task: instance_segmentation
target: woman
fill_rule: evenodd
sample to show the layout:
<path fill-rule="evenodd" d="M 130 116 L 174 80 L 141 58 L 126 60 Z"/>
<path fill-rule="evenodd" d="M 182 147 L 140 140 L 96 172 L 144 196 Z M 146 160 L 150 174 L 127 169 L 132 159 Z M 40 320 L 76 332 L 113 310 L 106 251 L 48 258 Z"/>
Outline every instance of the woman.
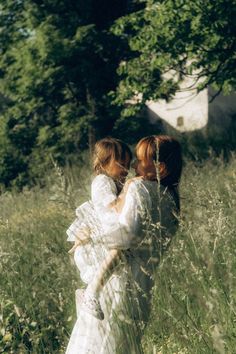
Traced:
<path fill-rule="evenodd" d="M 125 199 L 125 203 L 119 218 L 119 224 L 104 236 L 94 238 L 94 247 L 99 247 L 99 251 L 103 252 L 108 249 L 124 249 L 123 258 L 102 289 L 100 300 L 105 317 L 102 322 L 92 316 L 85 316 L 81 310 L 73 330 L 67 350 L 67 354 L 102 353 L 106 354 L 125 353 L 142 353 L 141 342 L 141 336 L 149 315 L 150 307 L 151 290 L 153 286 L 153 276 L 163 251 L 167 248 L 178 223 L 177 217 L 179 210 L 178 184 L 180 179 L 182 164 L 180 144 L 175 140 L 167 136 L 150 136 L 142 139 L 137 145 L 136 150 L 137 160 L 134 167 L 138 178 L 134 178 L 129 184 Z"/>

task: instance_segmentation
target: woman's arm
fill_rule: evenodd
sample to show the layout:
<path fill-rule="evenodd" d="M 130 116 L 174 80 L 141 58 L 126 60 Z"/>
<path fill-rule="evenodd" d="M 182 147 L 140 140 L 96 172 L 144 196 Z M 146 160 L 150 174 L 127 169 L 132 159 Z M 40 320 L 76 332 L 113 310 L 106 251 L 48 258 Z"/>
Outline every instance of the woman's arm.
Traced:
<path fill-rule="evenodd" d="M 135 177 L 128 179 L 124 185 L 124 186 L 120 194 L 114 201 L 109 204 L 109 208 L 113 208 L 117 211 L 116 212 L 120 214 L 122 212 L 125 202 L 125 200 L 129 185 L 134 181 L 140 179 L 142 179 L 142 177 Z"/>
<path fill-rule="evenodd" d="M 127 249 L 131 247 L 135 247 L 140 241 L 140 237 L 142 226 L 142 211 L 145 206 L 145 199 L 142 194 L 143 190 L 141 183 L 138 181 L 132 181 L 128 186 L 124 204 L 121 214 L 119 216 L 118 222 L 114 225 L 110 225 L 105 235 L 97 235 L 94 237 L 91 235 L 94 243 L 102 243 L 106 245 L 109 249 L 116 249 L 123 250 Z"/>

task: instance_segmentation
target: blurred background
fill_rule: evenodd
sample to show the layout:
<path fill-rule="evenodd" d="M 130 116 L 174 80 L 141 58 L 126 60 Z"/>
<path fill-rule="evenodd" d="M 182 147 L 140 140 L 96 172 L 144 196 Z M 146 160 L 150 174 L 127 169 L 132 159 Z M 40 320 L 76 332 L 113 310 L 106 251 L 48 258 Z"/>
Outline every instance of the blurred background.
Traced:
<path fill-rule="evenodd" d="M 14 186 L 18 188 L 43 182 L 45 174 L 52 169 L 54 160 L 61 167 L 74 165 L 81 161 L 84 151 L 91 150 L 95 141 L 107 135 L 118 137 L 133 145 L 144 135 L 166 132 L 177 136 L 183 142 L 184 150 L 191 157 L 197 159 L 208 156 L 210 151 L 226 153 L 235 148 L 235 116 L 236 112 L 235 95 L 235 39 L 234 26 L 235 5 L 229 0 L 217 0 L 214 5 L 209 1 L 193 1 L 115 0 L 62 1 L 58 0 L 0 0 L 0 185 L 4 188 Z"/>
<path fill-rule="evenodd" d="M 82 285 L 74 263 L 67 253 L 66 230 L 75 217 L 74 211 L 77 206 L 89 198 L 92 173 L 90 159 L 95 141 L 108 135 L 122 139 L 133 147 L 139 139 L 147 135 L 165 133 L 173 135 L 181 142 L 184 158 L 184 169 L 180 187 L 181 207 L 180 227 L 172 244 L 157 270 L 151 319 L 144 332 L 143 347 L 145 354 L 230 354 L 235 352 L 236 264 L 235 238 L 236 222 L 236 154 L 235 35 L 236 1 L 229 0 L 0 0 L 0 353 L 24 354 L 29 353 L 64 353 L 75 319 L 74 290 Z"/>

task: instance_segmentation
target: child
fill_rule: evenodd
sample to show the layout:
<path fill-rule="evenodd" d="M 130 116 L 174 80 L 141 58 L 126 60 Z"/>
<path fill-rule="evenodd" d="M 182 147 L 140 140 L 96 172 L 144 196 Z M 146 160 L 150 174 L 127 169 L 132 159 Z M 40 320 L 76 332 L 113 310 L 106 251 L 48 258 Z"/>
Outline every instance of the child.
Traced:
<path fill-rule="evenodd" d="M 115 226 L 119 218 L 119 214 L 122 209 L 124 202 L 128 183 L 121 193 L 122 188 L 129 170 L 132 154 L 128 146 L 120 140 L 108 137 L 101 140 L 96 143 L 94 153 L 93 164 L 94 170 L 97 175 L 92 182 L 91 191 L 91 201 L 82 204 L 76 211 L 77 218 L 67 231 L 68 237 L 67 241 L 76 241 L 69 253 L 73 252 L 78 247 L 91 242 L 91 233 L 101 232 L 105 234 L 107 229 L 111 230 L 111 225 Z M 84 293 L 81 293 L 82 308 L 99 319 L 103 319 L 104 315 L 98 300 L 104 277 L 108 270 L 111 270 L 116 261 L 119 257 L 120 251 L 112 249 L 105 258 L 94 278 L 87 287 Z"/>

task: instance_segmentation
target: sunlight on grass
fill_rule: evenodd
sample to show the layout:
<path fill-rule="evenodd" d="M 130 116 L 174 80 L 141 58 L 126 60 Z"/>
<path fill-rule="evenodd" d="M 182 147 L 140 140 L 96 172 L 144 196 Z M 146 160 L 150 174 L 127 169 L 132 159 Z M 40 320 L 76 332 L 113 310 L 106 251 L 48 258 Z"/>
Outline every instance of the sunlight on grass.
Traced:
<path fill-rule="evenodd" d="M 182 209 L 181 225 L 179 230 L 156 272 L 156 283 L 153 293 L 153 303 L 151 317 L 143 338 L 143 346 L 146 354 L 171 354 L 233 353 L 235 349 L 236 330 L 235 283 L 236 256 L 235 245 L 236 215 L 236 159 L 234 156 L 229 163 L 225 164 L 219 159 L 214 159 L 197 168 L 192 162 L 186 164 L 181 185 Z M 66 242 L 65 231 L 74 217 L 74 208 L 89 197 L 89 168 L 72 173 L 65 178 L 62 174 L 53 176 L 46 189 L 25 190 L 21 194 L 7 193 L 1 195 L 0 230 L 0 353 L 64 353 L 75 318 L 74 292 L 79 284 L 78 274 L 67 252 L 69 246 Z"/>

